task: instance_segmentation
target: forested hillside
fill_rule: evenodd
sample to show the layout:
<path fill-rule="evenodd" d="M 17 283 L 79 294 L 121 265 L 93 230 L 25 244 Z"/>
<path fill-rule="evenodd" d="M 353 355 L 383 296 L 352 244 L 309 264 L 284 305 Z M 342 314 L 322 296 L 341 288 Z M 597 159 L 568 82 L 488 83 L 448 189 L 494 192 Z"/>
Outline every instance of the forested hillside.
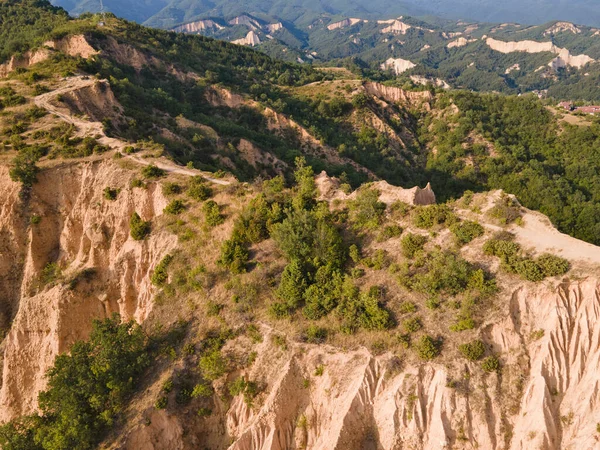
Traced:
<path fill-rule="evenodd" d="M 208 37 L 149 28 L 106 14 L 71 18 L 44 0 L 0 3 L 0 33 L 16 39 L 1 48 L 5 61 L 0 67 L 0 319 L 0 449 L 5 450 L 85 450 L 97 448 L 242 449 L 272 446 L 313 449 L 430 448 L 443 445 L 497 450 L 548 444 L 590 449 L 598 440 L 596 375 L 599 291 L 600 197 L 600 119 L 570 112 L 534 95 L 505 95 L 424 85 L 383 72 L 357 59 L 341 60 L 338 68 L 276 60 L 259 51 Z M 411 19 L 412 34 L 438 38 L 441 31 L 424 31 L 425 23 Z M 459 58 L 468 48 L 446 49 Z"/>

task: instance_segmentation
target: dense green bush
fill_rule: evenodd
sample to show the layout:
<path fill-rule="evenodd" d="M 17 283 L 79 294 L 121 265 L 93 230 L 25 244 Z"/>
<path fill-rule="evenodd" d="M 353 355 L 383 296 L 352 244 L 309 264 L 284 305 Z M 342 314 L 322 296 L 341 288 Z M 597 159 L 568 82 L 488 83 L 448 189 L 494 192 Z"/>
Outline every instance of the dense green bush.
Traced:
<path fill-rule="evenodd" d="M 381 231 L 377 237 L 377 242 L 384 242 L 390 239 L 397 237 L 401 235 L 403 231 L 402 227 L 395 225 L 387 225 Z"/>
<path fill-rule="evenodd" d="M 162 169 L 153 164 L 150 165 L 146 166 L 142 169 L 142 173 L 145 178 L 159 178 L 164 176 L 166 172 Z"/>
<path fill-rule="evenodd" d="M 512 198 L 508 196 L 504 196 L 496 202 L 495 206 L 488 212 L 490 216 L 498 220 L 500 224 L 506 225 L 511 223 L 521 216 L 519 204 Z"/>
<path fill-rule="evenodd" d="M 359 328 L 363 328 L 367 330 L 384 330 L 393 325 L 390 314 L 380 303 L 382 293 L 379 288 L 375 287 L 370 288 L 367 292 L 360 292 L 358 288 L 347 278 L 342 287 L 341 298 L 337 309 L 337 313 L 342 322 L 342 332 L 351 333 Z"/>
<path fill-rule="evenodd" d="M 151 230 L 151 226 L 150 222 L 143 221 L 137 212 L 134 212 L 131 217 L 129 225 L 130 225 L 130 233 L 131 237 L 135 240 L 143 240 L 150 234 Z"/>
<path fill-rule="evenodd" d="M 254 399 L 258 393 L 258 386 L 255 382 L 249 381 L 242 377 L 240 377 L 235 380 L 229 385 L 229 392 L 232 397 L 239 395 L 243 395 L 245 403 L 250 407 L 251 407 Z"/>
<path fill-rule="evenodd" d="M 299 260 L 292 260 L 285 268 L 282 274 L 277 293 L 278 298 L 282 301 L 288 310 L 294 310 L 298 308 L 302 301 L 304 293 L 308 285 L 305 274 Z"/>
<path fill-rule="evenodd" d="M 30 146 L 21 149 L 12 161 L 12 166 L 9 172 L 11 179 L 16 182 L 20 182 L 25 188 L 31 187 L 37 180 L 37 176 L 39 169 L 36 164 L 43 155 L 45 150 L 36 146 Z"/>
<path fill-rule="evenodd" d="M 472 264 L 466 261 L 458 255 L 448 251 L 434 251 L 413 267 L 406 273 L 400 275 L 400 281 L 405 285 L 413 290 L 427 294 L 433 297 L 439 294 L 456 295 L 471 290 L 476 290 L 485 295 L 493 294 L 496 290 L 495 280 L 488 280 L 481 269 L 475 269 Z"/>
<path fill-rule="evenodd" d="M 198 176 L 192 178 L 187 189 L 187 193 L 189 197 L 193 199 L 198 201 L 202 201 L 206 200 L 212 196 L 212 189 L 207 185 L 202 177 Z"/>
<path fill-rule="evenodd" d="M 536 261 L 539 266 L 546 277 L 551 277 L 566 274 L 570 269 L 570 263 L 565 259 L 554 255 L 548 254 L 543 254 L 538 257 Z"/>
<path fill-rule="evenodd" d="M 466 358 L 471 361 L 476 361 L 482 358 L 485 353 L 485 347 L 484 343 L 480 340 L 474 340 L 474 341 L 467 343 L 459 345 L 459 350 L 463 355 Z"/>
<path fill-rule="evenodd" d="M 206 224 L 210 227 L 214 227 L 224 223 L 224 218 L 221 214 L 219 205 L 213 200 L 209 200 L 204 204 L 202 208 L 205 218 Z"/>
<path fill-rule="evenodd" d="M 185 211 L 186 207 L 184 202 L 180 200 L 173 200 L 164 208 L 164 212 L 171 215 L 178 215 Z"/>
<path fill-rule="evenodd" d="M 341 268 L 344 264 L 346 257 L 346 249 L 339 231 L 325 218 L 317 218 L 313 212 L 305 210 L 294 210 L 283 222 L 272 227 L 271 235 L 280 249 L 289 261 L 298 260 L 302 265 L 309 264 L 319 266 L 330 266 L 334 268 Z"/>
<path fill-rule="evenodd" d="M 375 229 L 381 225 L 386 209 L 386 205 L 379 200 L 380 191 L 368 188 L 363 188 L 358 191 L 355 199 L 348 202 L 350 214 L 350 219 L 356 229 Z"/>
<path fill-rule="evenodd" d="M 474 239 L 483 235 L 485 231 L 483 227 L 479 223 L 471 221 L 463 221 L 465 222 L 456 223 L 450 227 L 450 231 L 455 235 L 457 240 L 459 244 L 466 244 L 470 242 Z"/>
<path fill-rule="evenodd" d="M 169 266 L 173 259 L 172 255 L 166 255 L 155 268 L 151 277 L 152 284 L 156 286 L 161 286 L 165 284 L 168 279 L 168 274 L 167 270 Z"/>
<path fill-rule="evenodd" d="M 232 274 L 238 274 L 246 272 L 246 266 L 249 260 L 249 253 L 246 244 L 238 238 L 235 237 L 228 240 L 223 243 L 221 249 L 221 255 L 218 263 L 228 269 Z"/>
<path fill-rule="evenodd" d="M 325 342 L 328 336 L 328 332 L 326 328 L 321 327 L 314 325 L 309 325 L 306 329 L 304 333 L 304 337 L 307 343 L 318 344 Z"/>
<path fill-rule="evenodd" d="M 428 335 L 424 335 L 414 344 L 414 348 L 418 356 L 422 359 L 427 361 L 433 359 L 439 355 L 441 351 L 441 346 L 440 342 Z"/>
<path fill-rule="evenodd" d="M 180 194 L 182 192 L 182 188 L 179 184 L 170 182 L 167 182 L 162 185 L 162 191 L 163 195 L 167 196 Z"/>
<path fill-rule="evenodd" d="M 106 187 L 103 192 L 104 198 L 110 201 L 115 201 L 120 191 L 119 189 L 108 187 Z"/>
<path fill-rule="evenodd" d="M 219 347 L 213 347 L 204 353 L 199 362 L 199 367 L 204 378 L 209 381 L 213 381 L 224 375 L 227 371 L 228 367 L 227 362 L 222 355 Z"/>
<path fill-rule="evenodd" d="M 482 369 L 487 372 L 491 373 L 493 372 L 497 372 L 501 369 L 501 365 L 499 359 L 494 355 L 487 357 L 482 363 Z"/>
<path fill-rule="evenodd" d="M 458 219 L 456 216 L 448 206 L 443 204 L 438 205 L 421 206 L 415 209 L 413 219 L 413 223 L 416 227 L 426 229 L 432 228 L 434 226 L 443 224 L 447 226 L 450 226 L 455 223 Z"/>
<path fill-rule="evenodd" d="M 402 323 L 404 330 L 408 333 L 413 333 L 419 331 L 423 326 L 421 321 L 419 317 L 415 317 L 404 320 Z"/>
<path fill-rule="evenodd" d="M 424 236 L 410 233 L 402 238 L 401 243 L 401 249 L 404 256 L 411 259 L 414 258 L 417 253 L 418 252 L 422 251 L 428 239 Z"/>
<path fill-rule="evenodd" d="M 510 273 L 517 274 L 526 280 L 536 282 L 541 281 L 547 277 L 554 276 L 563 275 L 570 269 L 570 265 L 568 261 L 560 257 L 548 254 L 543 254 L 537 259 L 521 256 L 521 246 L 514 242 L 497 237 L 487 240 L 483 247 L 485 254 L 497 256 L 501 259 L 501 265 L 503 269 Z"/>

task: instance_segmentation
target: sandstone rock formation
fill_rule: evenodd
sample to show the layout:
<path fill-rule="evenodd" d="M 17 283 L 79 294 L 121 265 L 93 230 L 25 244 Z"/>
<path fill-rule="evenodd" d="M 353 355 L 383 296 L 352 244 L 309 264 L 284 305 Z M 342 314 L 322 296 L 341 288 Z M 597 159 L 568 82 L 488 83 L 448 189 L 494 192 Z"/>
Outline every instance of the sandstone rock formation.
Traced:
<path fill-rule="evenodd" d="M 373 82 L 364 82 L 363 87 L 367 93 L 373 96 L 382 98 L 387 101 L 392 103 L 415 104 L 433 99 L 433 95 L 428 91 L 416 92 L 406 91 L 400 88 L 388 86 Z"/>
<path fill-rule="evenodd" d="M 463 37 L 458 38 L 458 39 L 447 44 L 447 48 L 456 48 L 463 47 L 469 44 L 470 43 L 475 42 L 478 40 L 476 39 L 470 39 Z"/>
<path fill-rule="evenodd" d="M 546 36 L 565 32 L 569 32 L 573 34 L 581 34 L 581 29 L 569 22 L 557 22 L 553 25 L 544 31 L 544 35 Z"/>
<path fill-rule="evenodd" d="M 268 384 L 258 406 L 249 409 L 240 395 L 223 412 L 225 419 L 219 423 L 211 419 L 204 424 L 149 411 L 152 421 L 148 430 L 140 424 L 122 437 L 119 447 L 151 449 L 190 449 L 199 444 L 197 436 L 203 435 L 202 444 L 216 449 L 245 450 L 327 449 L 350 450 L 375 449 L 449 449 L 453 448 L 499 450 L 599 448 L 596 426 L 600 419 L 597 373 L 600 366 L 600 283 L 595 277 L 577 281 L 553 282 L 538 286 L 527 285 L 505 293 L 505 301 L 494 320 L 484 327 L 483 335 L 491 344 L 491 351 L 502 352 L 504 369 L 499 373 L 485 373 L 475 364 L 466 362 L 458 371 L 451 358 L 439 363 L 424 363 L 387 354 L 376 356 L 363 348 L 344 352 L 332 347 L 292 343 L 286 351 L 276 347 L 268 337 L 273 331 L 265 327 L 266 339 L 253 349 L 257 352 L 256 362 L 244 373 L 249 379 L 264 380 Z M 161 436 L 155 429 L 165 423 L 165 435 Z M 322 367 L 322 375 L 315 374 L 316 367 Z"/>
<path fill-rule="evenodd" d="M 486 43 L 489 47 L 496 51 L 503 53 L 522 52 L 532 53 L 549 52 L 559 55 L 548 64 L 553 69 L 561 67 L 570 66 L 580 68 L 596 60 L 586 55 L 572 55 L 568 50 L 557 47 L 551 42 L 539 42 L 530 40 L 509 42 L 501 41 L 491 38 L 487 38 Z"/>
<path fill-rule="evenodd" d="M 390 58 L 380 65 L 381 70 L 391 70 L 397 75 L 398 75 L 417 66 L 410 61 L 400 58 Z"/>
<path fill-rule="evenodd" d="M 246 36 L 246 37 L 236 40 L 232 41 L 233 44 L 244 45 L 253 46 L 258 45 L 262 42 L 261 41 L 257 33 L 255 33 L 252 29 Z"/>
<path fill-rule="evenodd" d="M 42 171 L 32 192 L 27 209 L 41 218 L 39 225 L 31 225 L 25 236 L 15 224 L 26 220 L 16 186 L 9 178 L 4 167 L 0 177 L 0 191 L 6 194 L 0 216 L 0 235 L 11 238 L 2 251 L 17 258 L 11 261 L 20 277 L 4 276 L 2 282 L 10 296 L 1 302 L 9 302 L 12 325 L 2 345 L 3 351 L 2 383 L 0 389 L 0 421 L 8 420 L 18 415 L 30 413 L 35 409 L 37 394 L 45 385 L 44 373 L 52 364 L 56 355 L 67 350 L 76 340 L 87 338 L 93 318 L 104 318 L 117 311 L 125 318 L 143 322 L 151 312 L 153 292 L 149 277 L 155 266 L 177 244 L 174 236 L 158 229 L 146 241 L 133 241 L 129 235 L 129 219 L 135 210 L 146 220 L 157 220 L 167 203 L 157 185 L 150 185 L 146 190 L 128 188 L 133 172 L 121 169 L 112 162 L 62 163 Z M 50 262 L 61 267 L 61 279 L 45 286 L 40 284 L 41 273 Z M 114 202 L 103 199 L 103 190 L 107 187 L 122 188 Z"/>
<path fill-rule="evenodd" d="M 0 65 L 0 78 L 6 77 L 10 73 L 19 68 L 27 68 L 34 64 L 41 62 L 49 58 L 52 53 L 49 49 L 62 52 L 70 56 L 80 56 L 84 58 L 88 58 L 98 53 L 87 41 L 83 35 L 75 35 L 64 38 L 45 42 L 43 47 L 35 50 L 31 50 L 19 55 L 12 56 L 10 60 Z"/>
<path fill-rule="evenodd" d="M 212 20 L 208 19 L 206 20 L 201 20 L 188 23 L 173 28 L 173 31 L 177 32 L 190 33 L 200 33 L 207 30 L 220 30 L 224 28 L 223 26 Z"/>
<path fill-rule="evenodd" d="M 412 205 L 430 205 L 436 203 L 435 195 L 429 183 L 424 189 L 417 187 L 407 189 L 391 185 L 385 181 L 378 181 L 370 184 L 370 188 L 379 191 L 379 201 L 389 205 L 399 201 Z M 315 180 L 319 193 L 319 199 L 331 201 L 337 199 L 342 200 L 352 199 L 356 197 L 356 191 L 350 194 L 346 194 L 340 190 L 340 182 L 337 178 L 329 177 L 324 170 L 317 176 Z"/>
<path fill-rule="evenodd" d="M 367 21 L 362 19 L 356 18 L 348 18 L 341 21 L 336 22 L 328 25 L 327 28 L 330 31 L 347 27 L 352 26 L 358 23 L 365 22 L 369 22 Z"/>

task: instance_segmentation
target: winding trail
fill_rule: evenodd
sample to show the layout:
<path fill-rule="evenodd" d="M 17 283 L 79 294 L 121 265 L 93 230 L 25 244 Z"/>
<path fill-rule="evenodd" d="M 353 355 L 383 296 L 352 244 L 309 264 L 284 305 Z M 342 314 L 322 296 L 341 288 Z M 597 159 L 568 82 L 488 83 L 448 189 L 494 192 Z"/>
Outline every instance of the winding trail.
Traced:
<path fill-rule="evenodd" d="M 98 81 L 94 78 L 83 76 L 76 76 L 65 79 L 64 84 L 59 88 L 47 93 L 42 94 L 34 98 L 34 102 L 37 106 L 46 110 L 66 122 L 75 126 L 78 130 L 79 136 L 101 136 L 97 140 L 99 143 L 114 150 L 123 151 L 125 147 L 132 145 L 125 141 L 107 136 L 104 131 L 103 126 L 101 122 L 93 122 L 77 116 L 65 112 L 51 102 L 61 95 L 92 86 Z M 186 176 L 201 176 L 208 181 L 220 185 L 231 185 L 230 181 L 210 177 L 207 173 L 196 169 L 192 169 L 178 165 L 166 159 L 160 160 L 155 159 L 151 160 L 147 159 L 143 159 L 134 155 L 127 155 L 124 157 L 142 165 L 155 165 L 160 168 L 169 173 L 180 174 Z"/>

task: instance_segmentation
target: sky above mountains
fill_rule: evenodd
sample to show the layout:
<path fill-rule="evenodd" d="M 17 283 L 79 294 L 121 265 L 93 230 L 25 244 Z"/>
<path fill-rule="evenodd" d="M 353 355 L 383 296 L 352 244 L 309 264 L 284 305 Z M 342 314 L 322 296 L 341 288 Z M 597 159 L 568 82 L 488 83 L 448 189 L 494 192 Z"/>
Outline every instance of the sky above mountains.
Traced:
<path fill-rule="evenodd" d="M 491 22 L 516 22 L 526 24 L 538 24 L 556 20 L 569 21 L 584 25 L 600 26 L 600 0 L 391 0 L 208 0 L 104 0 L 105 9 L 128 19 L 154 26 L 166 27 L 203 16 L 219 16 L 239 14 L 243 12 L 268 14 L 284 20 L 306 22 L 316 15 L 324 13 L 343 16 L 374 17 L 393 17 L 401 14 L 417 16 L 432 15 L 452 19 L 467 19 Z M 97 11 L 100 7 L 100 0 L 54 0 L 55 4 L 61 6 L 75 14 L 87 11 Z"/>

